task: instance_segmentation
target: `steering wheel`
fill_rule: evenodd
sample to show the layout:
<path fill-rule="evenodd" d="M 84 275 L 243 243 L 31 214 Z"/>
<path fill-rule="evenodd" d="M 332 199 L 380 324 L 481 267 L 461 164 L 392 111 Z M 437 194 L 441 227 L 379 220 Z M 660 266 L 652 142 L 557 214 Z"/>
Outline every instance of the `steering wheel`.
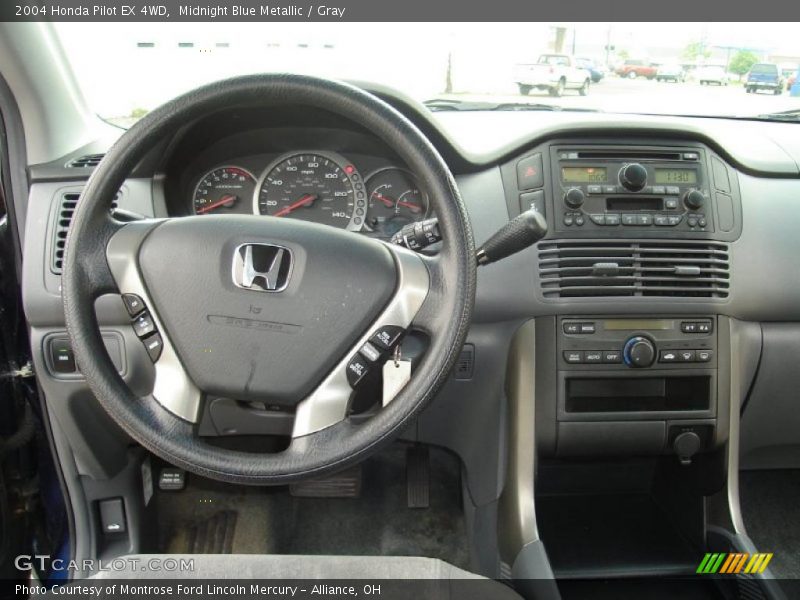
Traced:
<path fill-rule="evenodd" d="M 91 176 L 78 203 L 66 241 L 62 289 L 67 328 L 80 371 L 102 407 L 139 444 L 170 463 L 209 478 L 244 484 L 284 484 L 340 470 L 365 458 L 391 440 L 425 407 L 448 376 L 466 337 L 474 301 L 476 273 L 474 244 L 468 218 L 448 166 L 420 131 L 393 108 L 368 93 L 346 84 L 298 75 L 251 75 L 217 82 L 180 96 L 146 115 L 118 139 Z M 233 106 L 288 106 L 320 108 L 364 127 L 392 147 L 419 179 L 437 215 L 443 242 L 435 256 L 421 255 L 381 241 L 311 222 L 262 216 L 199 216 L 120 223 L 111 217 L 109 206 L 128 175 L 149 150 L 187 123 Z M 277 453 L 246 452 L 214 446 L 196 432 L 205 401 L 212 396 L 269 403 L 295 414 L 289 446 Z M 139 398 L 118 374 L 104 346 L 94 309 L 95 299 L 104 294 L 121 294 L 135 330 L 154 360 L 153 392 Z M 406 331 L 419 329 L 429 337 L 428 349 L 414 366 L 410 379 L 391 401 L 364 422 L 349 418 L 353 388 L 366 371 L 378 369 Z"/>

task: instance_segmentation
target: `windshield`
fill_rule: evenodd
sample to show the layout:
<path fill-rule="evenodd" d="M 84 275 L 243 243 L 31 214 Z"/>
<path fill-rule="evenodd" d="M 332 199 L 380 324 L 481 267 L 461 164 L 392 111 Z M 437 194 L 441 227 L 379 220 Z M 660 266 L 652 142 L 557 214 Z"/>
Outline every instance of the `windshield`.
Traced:
<path fill-rule="evenodd" d="M 545 109 L 758 118 L 800 110 L 800 85 L 790 90 L 792 76 L 759 88 L 748 86 L 748 76 L 757 73 L 796 72 L 800 66 L 800 38 L 793 23 L 765 23 L 755 27 L 747 23 L 471 23 L 213 23 L 59 23 L 54 25 L 88 103 L 96 114 L 125 128 L 162 102 L 204 83 L 246 73 L 287 71 L 387 85 L 428 104 L 431 110 Z"/>

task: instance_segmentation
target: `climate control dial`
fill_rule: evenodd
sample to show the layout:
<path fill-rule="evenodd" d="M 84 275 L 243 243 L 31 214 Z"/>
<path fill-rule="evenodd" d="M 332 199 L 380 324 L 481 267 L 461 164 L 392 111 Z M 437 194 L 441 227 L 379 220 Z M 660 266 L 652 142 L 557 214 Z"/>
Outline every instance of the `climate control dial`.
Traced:
<path fill-rule="evenodd" d="M 623 350 L 623 359 L 626 365 L 633 368 L 643 368 L 652 365 L 656 357 L 656 349 L 652 341 L 642 336 L 635 336 L 628 339 L 625 344 Z"/>

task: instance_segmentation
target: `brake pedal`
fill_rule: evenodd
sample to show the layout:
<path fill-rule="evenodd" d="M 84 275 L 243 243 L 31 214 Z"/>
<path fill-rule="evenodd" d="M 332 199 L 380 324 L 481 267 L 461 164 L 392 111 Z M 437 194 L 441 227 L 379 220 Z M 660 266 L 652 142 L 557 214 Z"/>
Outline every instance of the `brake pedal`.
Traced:
<path fill-rule="evenodd" d="M 338 473 L 302 482 L 290 484 L 289 488 L 291 496 L 296 497 L 323 498 L 356 498 L 360 496 L 362 485 L 362 472 L 361 465 L 356 465 Z"/>
<path fill-rule="evenodd" d="M 407 500 L 407 506 L 410 508 L 428 508 L 430 504 L 430 466 L 429 451 L 427 447 L 421 445 L 409 447 L 406 451 Z"/>

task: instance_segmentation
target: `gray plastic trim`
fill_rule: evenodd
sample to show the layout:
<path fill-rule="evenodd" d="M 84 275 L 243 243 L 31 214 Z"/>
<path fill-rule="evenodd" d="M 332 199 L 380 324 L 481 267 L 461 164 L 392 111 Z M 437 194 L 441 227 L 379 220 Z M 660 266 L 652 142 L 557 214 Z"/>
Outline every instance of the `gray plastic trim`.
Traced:
<path fill-rule="evenodd" d="M 427 296 L 430 285 L 429 274 L 420 256 L 402 247 L 390 244 L 385 244 L 391 251 L 396 263 L 398 275 L 398 285 L 397 290 L 388 305 L 378 317 L 375 323 L 358 341 L 346 356 L 323 381 L 320 386 L 298 405 L 292 434 L 293 438 L 301 437 L 321 430 L 333 425 L 345 418 L 352 391 L 347 378 L 347 365 L 355 353 L 368 341 L 374 330 L 381 326 L 394 325 L 406 328 L 410 325 Z"/>
<path fill-rule="evenodd" d="M 136 294 L 142 298 L 162 338 L 162 352 L 159 360 L 155 362 L 155 381 L 152 395 L 159 403 L 176 416 L 193 423 L 199 421 L 202 394 L 188 375 L 183 367 L 148 294 L 136 261 L 137 251 L 146 237 L 162 220 L 147 220 L 128 224 L 119 230 L 109 241 L 107 249 L 107 258 L 110 269 L 122 294 Z"/>

